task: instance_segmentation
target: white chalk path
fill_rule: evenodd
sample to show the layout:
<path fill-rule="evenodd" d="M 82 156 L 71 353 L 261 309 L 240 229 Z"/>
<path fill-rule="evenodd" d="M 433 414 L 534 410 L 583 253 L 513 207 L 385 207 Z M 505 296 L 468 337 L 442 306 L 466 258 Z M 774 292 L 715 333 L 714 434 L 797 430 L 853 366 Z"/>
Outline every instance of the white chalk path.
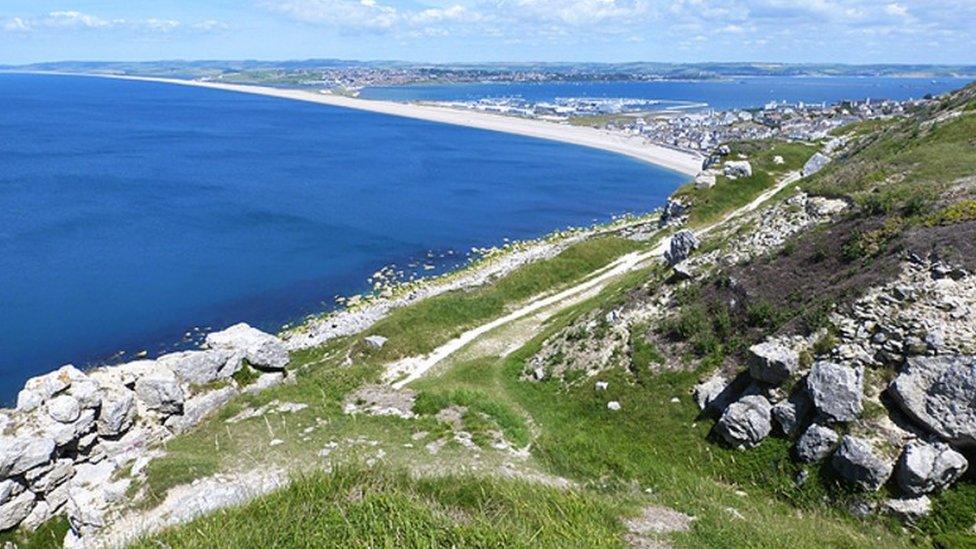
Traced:
<path fill-rule="evenodd" d="M 639 137 L 592 128 L 496 114 L 423 104 L 361 99 L 313 91 L 193 80 L 101 74 L 82 74 L 43 72 L 42 74 L 96 77 L 160 83 L 197 87 L 295 100 L 366 111 L 389 115 L 513 134 L 566 143 L 613 152 L 660 166 L 692 177 L 701 172 L 702 155 L 650 143 Z"/>
<path fill-rule="evenodd" d="M 488 332 L 543 309 L 604 285 L 616 277 L 637 269 L 651 261 L 662 257 L 664 253 L 670 246 L 670 238 L 662 241 L 650 251 L 628 254 L 616 260 L 590 278 L 577 285 L 550 296 L 539 299 L 493 321 L 468 331 L 439 347 L 424 357 L 410 357 L 397 362 L 389 367 L 387 378 L 397 380 L 391 384 L 398 390 L 418 379 L 436 365 Z M 800 173 L 791 172 L 774 186 L 761 194 L 748 204 L 724 216 L 721 220 L 695 232 L 697 236 L 702 236 L 736 217 L 752 212 L 784 188 L 800 179 Z"/>

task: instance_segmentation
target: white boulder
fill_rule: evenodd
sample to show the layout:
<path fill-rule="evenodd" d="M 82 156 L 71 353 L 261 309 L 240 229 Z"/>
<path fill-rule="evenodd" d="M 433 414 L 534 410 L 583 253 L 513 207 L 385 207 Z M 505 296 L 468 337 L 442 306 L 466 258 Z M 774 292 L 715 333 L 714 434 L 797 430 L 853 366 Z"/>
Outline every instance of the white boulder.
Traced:
<path fill-rule="evenodd" d="M 258 369 L 271 370 L 284 370 L 291 359 L 283 343 L 279 338 L 256 329 L 244 323 L 240 323 L 222 331 L 209 334 L 206 338 L 206 345 L 212 349 L 220 349 L 240 352 L 249 365 Z"/>

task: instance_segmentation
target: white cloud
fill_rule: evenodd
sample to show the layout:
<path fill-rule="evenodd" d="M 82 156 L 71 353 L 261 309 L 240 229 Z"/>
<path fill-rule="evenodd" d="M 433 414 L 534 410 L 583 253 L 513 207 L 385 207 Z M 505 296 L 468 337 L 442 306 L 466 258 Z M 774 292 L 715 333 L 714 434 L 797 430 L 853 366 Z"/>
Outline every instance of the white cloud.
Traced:
<path fill-rule="evenodd" d="M 896 3 L 892 3 L 885 6 L 885 12 L 890 15 L 899 17 L 903 17 L 908 15 L 908 11 L 906 6 Z"/>
<path fill-rule="evenodd" d="M 144 24 L 150 29 L 163 32 L 169 32 L 179 28 L 182 24 L 180 21 L 171 19 L 161 19 L 152 18 L 145 20 Z"/>
<path fill-rule="evenodd" d="M 170 33 L 184 29 L 200 32 L 211 32 L 229 29 L 228 24 L 214 20 L 206 20 L 187 26 L 182 21 L 170 18 L 152 17 L 144 19 L 125 19 L 121 18 L 109 19 L 75 10 L 59 10 L 35 17 L 15 17 L 5 20 L 0 28 L 5 32 L 14 33 L 21 33 L 47 31 L 86 31 L 93 32 L 98 31 L 125 30 L 137 32 Z"/>
<path fill-rule="evenodd" d="M 19 17 L 15 17 L 3 23 L 3 30 L 7 32 L 29 32 L 33 29 L 29 24 Z"/>
<path fill-rule="evenodd" d="M 94 28 L 104 28 L 112 26 L 114 24 L 125 23 L 121 20 L 113 21 L 108 21 L 95 16 L 72 10 L 66 11 L 56 11 L 49 13 L 45 21 L 46 25 L 53 26 Z"/>
<path fill-rule="evenodd" d="M 205 32 L 220 31 L 227 30 L 230 28 L 228 24 L 217 20 L 205 20 L 192 25 L 193 29 Z"/>

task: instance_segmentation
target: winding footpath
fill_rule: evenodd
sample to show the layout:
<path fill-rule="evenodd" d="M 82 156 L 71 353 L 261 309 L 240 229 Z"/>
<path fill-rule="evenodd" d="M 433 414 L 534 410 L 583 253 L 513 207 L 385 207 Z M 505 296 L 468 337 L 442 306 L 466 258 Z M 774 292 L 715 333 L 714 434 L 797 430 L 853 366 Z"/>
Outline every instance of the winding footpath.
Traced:
<path fill-rule="evenodd" d="M 635 252 L 621 257 L 586 280 L 577 285 L 550 296 L 545 297 L 529 303 L 508 314 L 493 321 L 472 329 L 439 347 L 426 356 L 406 358 L 390 366 L 387 377 L 395 380 L 391 385 L 398 390 L 420 378 L 436 365 L 482 336 L 505 325 L 546 308 L 574 298 L 585 292 L 604 287 L 613 279 L 642 267 L 652 261 L 659 260 L 670 246 L 670 238 L 663 240 L 651 250 L 639 253 Z M 731 212 L 718 221 L 694 232 L 700 238 L 734 218 L 753 212 L 780 191 L 801 178 L 799 172 L 791 172 L 771 188 L 765 191 L 748 204 Z"/>

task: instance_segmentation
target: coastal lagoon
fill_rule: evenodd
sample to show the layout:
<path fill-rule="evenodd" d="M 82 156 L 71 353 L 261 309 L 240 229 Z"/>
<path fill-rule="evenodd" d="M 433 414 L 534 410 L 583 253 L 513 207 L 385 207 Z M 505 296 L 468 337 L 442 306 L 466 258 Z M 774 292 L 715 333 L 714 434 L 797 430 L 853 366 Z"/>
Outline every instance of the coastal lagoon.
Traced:
<path fill-rule="evenodd" d="M 197 342 L 202 331 L 244 321 L 269 331 L 332 306 L 335 295 L 366 291 L 368 276 L 389 264 L 437 273 L 462 263 L 471 247 L 498 245 L 504 240 L 537 237 L 556 229 L 607 220 L 615 214 L 656 209 L 686 177 L 616 154 L 535 139 L 260 96 L 155 83 L 78 77 L 0 74 L 0 256 L 0 401 L 9 405 L 26 379 L 70 362 L 82 367 L 147 350 L 151 356 Z"/>
<path fill-rule="evenodd" d="M 366 88 L 360 94 L 361 98 L 400 101 L 467 101 L 485 98 L 517 97 L 530 102 L 551 102 L 559 98 L 581 97 L 596 98 L 634 98 L 662 101 L 661 108 L 671 108 L 678 104 L 703 104 L 712 109 L 759 108 L 772 101 L 782 102 L 832 103 L 844 100 L 883 99 L 903 100 L 947 92 L 966 85 L 971 79 L 949 78 L 840 77 L 754 77 L 722 80 L 683 81 L 606 81 L 519 83 L 485 83 L 442 85 L 426 85 Z"/>

